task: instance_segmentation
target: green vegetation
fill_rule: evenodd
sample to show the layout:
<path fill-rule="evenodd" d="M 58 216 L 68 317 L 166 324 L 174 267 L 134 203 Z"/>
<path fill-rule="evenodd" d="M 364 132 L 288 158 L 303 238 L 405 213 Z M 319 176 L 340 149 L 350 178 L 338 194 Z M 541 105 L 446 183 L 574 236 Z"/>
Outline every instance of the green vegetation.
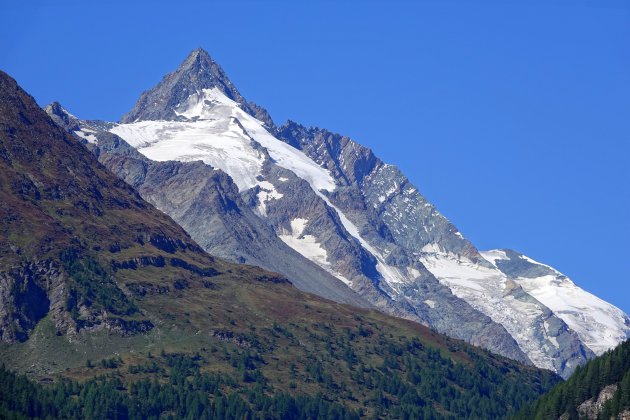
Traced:
<path fill-rule="evenodd" d="M 375 418 L 501 418 L 536 396 L 536 390 L 522 384 L 516 376 L 507 374 L 480 359 L 473 351 L 468 354 L 481 372 L 470 371 L 470 365 L 455 363 L 436 349 L 426 349 L 417 339 L 395 346 L 383 338 L 374 350 L 384 353 L 383 363 L 376 367 L 365 366 L 365 360 L 352 352 L 351 336 L 344 340 L 336 340 L 332 347 L 339 357 L 332 357 L 354 367 L 350 378 L 333 377 L 324 364 L 313 355 L 303 366 L 291 365 L 289 369 L 295 382 L 317 384 L 318 392 L 306 394 L 295 387 L 293 394 L 274 388 L 264 374 L 270 371 L 260 368 L 269 363 L 258 350 L 244 350 L 220 345 L 222 351 L 214 350 L 209 354 L 220 354 L 220 362 L 232 367 L 232 374 L 203 371 L 208 361 L 198 353 L 194 355 L 161 353 L 160 357 L 147 355 L 152 360 L 123 368 L 125 364 L 120 357 L 103 359 L 98 363 L 85 365 L 88 370 L 97 369 L 95 377 L 82 382 L 64 379 L 53 385 L 40 385 L 6 370 L 3 366 L 0 370 L 0 418 L 90 418 L 94 419 L 189 418 L 199 419 L 224 418 L 357 418 L 365 414 Z M 369 397 L 360 404 L 347 404 L 361 397 L 357 385 L 369 392 Z M 554 381 L 550 374 L 550 383 L 540 385 L 539 393 Z"/>
<path fill-rule="evenodd" d="M 81 332 L 71 339 L 58 333 L 50 314 L 39 322 L 26 342 L 0 345 L 0 358 L 13 370 L 45 383 L 24 385 L 19 397 L 9 392 L 3 407 L 14 415 L 45 415 L 71 417 L 93 416 L 93 395 L 108 395 L 98 410 L 120 418 L 164 417 L 198 418 L 228 415 L 249 418 L 342 418 L 358 416 L 368 418 L 502 418 L 511 415 L 555 385 L 560 379 L 550 372 L 526 366 L 438 334 L 418 324 L 385 315 L 379 312 L 337 304 L 296 290 L 290 284 L 261 281 L 254 268 L 236 267 L 212 277 L 212 288 L 205 287 L 203 279 L 191 275 L 185 288 L 172 287 L 181 272 L 168 266 L 118 269 L 115 276 L 128 282 L 118 286 L 131 291 L 127 284 L 142 284 L 132 299 L 141 314 L 157 326 L 151 330 L 125 335 L 106 329 Z M 92 264 L 79 257 L 68 271 L 81 273 Z M 18 401 L 33 401 L 43 412 L 15 405 Z"/>
<path fill-rule="evenodd" d="M 218 419 L 241 418 L 271 418 L 294 419 L 302 418 L 325 419 L 354 419 L 359 417 L 357 413 L 340 405 L 323 400 L 319 395 L 294 397 L 281 393 L 270 396 L 264 394 L 262 386 L 238 393 L 227 393 L 222 389 L 231 388 L 240 389 L 233 379 L 211 374 L 201 374 L 197 365 L 188 358 L 180 356 L 169 358 L 170 380 L 165 382 L 148 379 L 139 380 L 125 385 L 117 375 L 100 376 L 82 383 L 66 381 L 47 387 L 33 383 L 25 377 L 16 375 L 0 367 L 0 419 L 44 419 L 48 418 L 108 420 L 129 419 Z"/>
<path fill-rule="evenodd" d="M 72 279 L 74 284 L 67 296 L 66 308 L 75 320 L 80 321 L 79 306 L 92 307 L 96 305 L 116 315 L 131 315 L 139 310 L 119 288 L 115 281 L 99 263 L 88 255 L 80 256 L 78 250 L 68 249 L 61 252 L 60 259 L 65 270 Z"/>
<path fill-rule="evenodd" d="M 453 418 L 502 418 L 515 412 L 557 383 L 559 379 L 551 373 L 525 367 L 454 340 L 448 340 L 419 326 L 368 311 L 350 316 L 343 313 L 348 307 L 338 306 L 342 314 L 321 311 L 329 302 L 312 300 L 309 305 L 294 304 L 293 308 L 308 306 L 313 312 L 294 314 L 295 322 L 260 320 L 250 323 L 240 305 L 227 304 L 238 321 L 234 327 L 211 330 L 210 337 L 181 329 L 152 332 L 146 338 L 109 336 L 110 345 L 118 354 L 97 358 L 98 345 L 81 347 L 82 343 L 68 344 L 63 337 L 49 337 L 38 331 L 33 338 L 42 348 L 66 354 L 65 348 L 79 348 L 77 360 L 90 347 L 92 352 L 79 364 L 57 357 L 56 361 L 72 367 L 63 369 L 53 385 L 37 385 L 5 371 L 0 395 L 5 395 L 2 405 L 6 411 L 0 415 L 50 416 L 99 418 L 95 413 L 108 413 L 109 418 L 236 418 L 419 418 L 430 419 Z M 38 356 L 21 350 L 32 347 L 28 343 L 6 346 L 30 362 Z M 188 299 L 189 310 L 194 324 L 194 302 Z M 251 285 L 244 283 L 243 296 L 251 294 Z M 28 406 L 16 405 L 21 401 L 31 401 Z M 133 340 L 133 349 L 122 351 Z M 49 375 L 35 375 L 49 382 Z M 223 310 L 217 309 L 214 316 L 219 317 Z M 11 359 L 11 352 L 0 356 Z"/>
<path fill-rule="evenodd" d="M 567 420 L 577 420 L 581 418 L 577 407 L 584 402 L 593 398 L 597 399 L 604 386 L 616 384 L 617 389 L 614 395 L 604 406 L 599 416 L 600 419 L 609 419 L 614 418 L 623 411 L 630 409 L 630 341 L 626 341 L 616 348 L 591 361 L 584 366 L 578 368 L 569 380 L 557 386 L 542 397 L 534 404 L 522 410 L 514 419 L 555 419 L 564 414 L 568 415 Z"/>

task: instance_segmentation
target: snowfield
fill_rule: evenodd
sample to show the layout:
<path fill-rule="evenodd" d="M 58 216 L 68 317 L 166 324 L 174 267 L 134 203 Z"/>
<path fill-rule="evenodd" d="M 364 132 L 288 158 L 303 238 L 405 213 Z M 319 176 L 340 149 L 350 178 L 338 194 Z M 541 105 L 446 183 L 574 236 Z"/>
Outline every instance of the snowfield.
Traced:
<path fill-rule="evenodd" d="M 616 346 L 630 336 L 630 321 L 623 311 L 575 285 L 575 283 L 561 273 L 549 266 L 538 262 L 526 256 L 522 256 L 523 259 L 551 270 L 553 274 L 532 278 L 518 277 L 514 279 L 523 289 L 550 309 L 569 326 L 594 353 L 599 355 Z M 505 252 L 498 250 L 482 252 L 483 257 L 494 264 L 498 261 L 507 259 Z"/>
<path fill-rule="evenodd" d="M 186 104 L 181 104 L 177 114 L 194 121 L 142 121 L 114 126 L 110 131 L 122 138 L 150 159 L 158 161 L 191 161 L 200 160 L 229 174 L 242 192 L 258 184 L 256 177 L 260 174 L 266 153 L 259 146 L 263 147 L 276 164 L 293 172 L 298 176 L 308 181 L 314 189 L 331 191 L 335 189 L 335 182 L 329 172 L 315 163 L 302 152 L 272 136 L 264 127 L 262 123 L 242 110 L 237 103 L 231 100 L 216 87 L 190 96 Z"/>
<path fill-rule="evenodd" d="M 465 258 L 445 253 L 425 253 L 421 260 L 428 270 L 442 283 L 449 287 L 454 295 L 464 300 L 499 324 L 503 325 L 535 365 L 555 371 L 552 354 L 555 350 L 551 347 L 558 345 L 545 334 L 539 335 L 544 318 L 544 308 L 538 302 L 518 300 L 511 296 L 507 295 L 510 286 L 507 276 L 497 269 L 484 267 L 477 264 Z"/>

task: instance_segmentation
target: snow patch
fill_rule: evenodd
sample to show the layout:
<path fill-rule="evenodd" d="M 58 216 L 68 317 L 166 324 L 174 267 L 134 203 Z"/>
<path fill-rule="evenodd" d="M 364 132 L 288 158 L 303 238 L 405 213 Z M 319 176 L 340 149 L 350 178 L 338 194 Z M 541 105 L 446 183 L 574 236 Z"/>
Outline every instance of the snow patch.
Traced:
<path fill-rule="evenodd" d="M 290 247 L 308 259 L 312 261 L 324 269 L 347 285 L 351 285 L 351 281 L 333 269 L 328 259 L 327 251 L 317 242 L 317 238 L 312 235 L 303 235 L 303 231 L 308 223 L 308 219 L 300 218 L 296 218 L 290 221 L 291 229 L 291 233 L 278 235 L 281 240 Z"/>
<path fill-rule="evenodd" d="M 428 243 L 422 247 L 421 252 L 431 254 L 439 253 L 443 251 L 442 250 L 440 246 L 436 243 Z M 425 230 L 426 232 L 426 228 L 425 226 Z"/>
<path fill-rule="evenodd" d="M 553 274 L 536 278 L 518 278 L 514 280 L 528 293 L 548 307 L 572 329 L 577 333 L 580 338 L 595 354 L 599 355 L 610 349 L 615 347 L 621 342 L 630 337 L 630 328 L 626 323 L 628 318 L 621 310 L 609 303 L 576 286 L 572 281 L 565 277 L 559 278 Z"/>
<path fill-rule="evenodd" d="M 235 121 L 226 115 L 226 119 L 207 120 L 194 122 L 142 121 L 114 126 L 110 131 L 122 138 L 148 158 L 157 161 L 166 161 L 173 160 L 187 162 L 200 160 L 207 164 L 224 171 L 231 177 L 241 191 L 252 188 L 258 183 L 257 178 L 260 174 L 265 157 L 263 152 L 253 147 L 252 141 Z M 217 110 L 218 115 L 228 111 Z"/>
<path fill-rule="evenodd" d="M 308 219 L 300 218 L 294 218 L 290 223 L 292 231 L 292 234 L 298 236 L 302 234 L 309 220 Z"/>
<path fill-rule="evenodd" d="M 420 277 L 421 274 L 420 271 L 413 267 L 408 267 L 408 272 L 411 277 L 412 278 L 414 279 Z"/>
<path fill-rule="evenodd" d="M 94 135 L 95 131 L 85 128 L 81 129 L 83 130 L 78 130 L 74 131 L 74 134 L 86 140 L 90 143 L 95 145 L 98 141 L 97 137 Z"/>
<path fill-rule="evenodd" d="M 257 196 L 259 202 L 257 207 L 258 211 L 261 215 L 266 216 L 267 214 L 267 203 L 271 200 L 276 200 L 282 198 L 283 194 L 279 193 L 275 188 L 273 184 L 267 181 L 261 181 L 257 183 L 259 184 L 260 190 Z"/>
<path fill-rule="evenodd" d="M 492 251 L 487 251 L 481 252 L 482 257 L 492 264 L 496 267 L 497 263 L 497 261 L 503 260 L 507 260 L 509 259 L 504 251 L 498 250 L 490 250 Z"/>

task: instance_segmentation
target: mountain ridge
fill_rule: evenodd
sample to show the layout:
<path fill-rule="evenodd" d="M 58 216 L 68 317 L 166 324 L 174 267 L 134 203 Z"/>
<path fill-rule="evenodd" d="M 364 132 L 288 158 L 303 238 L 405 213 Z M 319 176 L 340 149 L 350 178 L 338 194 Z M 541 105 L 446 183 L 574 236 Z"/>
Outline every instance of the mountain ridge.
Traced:
<path fill-rule="evenodd" d="M 459 301 L 434 279 L 430 278 L 430 274 L 424 273 L 428 277 L 422 286 L 415 293 L 424 296 L 424 300 L 429 300 L 437 294 L 444 295 L 440 299 L 444 304 L 436 310 L 424 304 L 421 312 L 411 308 L 407 302 L 396 303 L 383 296 L 381 291 L 373 288 L 371 281 L 366 278 L 362 280 L 365 287 L 364 291 L 370 295 L 370 302 L 388 310 L 388 312 L 402 317 L 420 321 L 426 324 L 436 326 L 442 331 L 446 329 L 453 331 L 451 335 L 478 344 L 494 348 L 498 353 L 508 355 L 513 358 L 525 362 L 529 362 L 527 358 L 518 348 L 509 335 L 487 317 L 476 312 L 464 302 Z M 346 232 L 337 231 L 338 227 L 343 228 L 339 219 L 334 211 L 315 194 L 311 193 L 309 199 L 317 210 L 324 218 L 321 223 L 329 224 L 337 236 L 351 248 L 343 252 L 355 252 L 354 249 L 358 249 L 355 238 Z M 306 187 L 297 182 L 294 192 L 299 194 Z M 256 197 L 249 197 L 256 209 L 260 206 Z M 358 264 L 376 264 L 372 259 Z M 276 180 L 284 179 L 282 174 L 275 174 Z M 290 173 L 282 172 L 287 177 L 296 177 Z M 110 167 L 115 172 L 120 172 L 116 167 Z M 281 184 L 286 184 L 289 178 L 285 179 Z M 274 208 L 268 203 L 269 210 Z M 283 223 L 281 218 L 278 223 Z"/>

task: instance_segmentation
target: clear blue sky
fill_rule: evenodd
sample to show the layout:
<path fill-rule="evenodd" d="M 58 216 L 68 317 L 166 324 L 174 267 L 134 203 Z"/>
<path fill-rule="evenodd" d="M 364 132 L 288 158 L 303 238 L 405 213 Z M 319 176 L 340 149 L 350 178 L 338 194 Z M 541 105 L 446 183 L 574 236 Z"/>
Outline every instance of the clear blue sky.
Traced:
<path fill-rule="evenodd" d="M 78 117 L 115 120 L 132 107 L 140 92 L 154 85 L 195 47 L 204 47 L 223 67 L 244 96 L 266 107 L 278 124 L 289 118 L 343 133 L 372 148 L 385 161 L 398 165 L 430 200 L 481 249 L 502 247 L 516 249 L 563 271 L 583 287 L 630 312 L 630 1 L 539 0 L 469 0 L 354 2 L 275 2 L 271 1 L 178 2 L 178 6 L 159 2 L 114 2 L 93 6 L 80 2 L 4 2 L 0 16 L 0 68 L 8 72 L 43 105 L 57 99 Z"/>

